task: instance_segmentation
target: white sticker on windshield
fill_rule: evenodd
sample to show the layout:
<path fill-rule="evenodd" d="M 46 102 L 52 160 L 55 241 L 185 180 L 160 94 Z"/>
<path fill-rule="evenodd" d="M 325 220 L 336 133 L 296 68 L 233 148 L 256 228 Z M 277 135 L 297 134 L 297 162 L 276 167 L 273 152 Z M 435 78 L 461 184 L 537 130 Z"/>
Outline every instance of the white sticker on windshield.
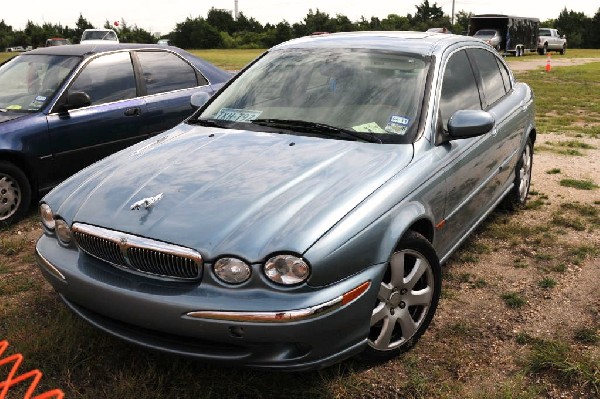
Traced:
<path fill-rule="evenodd" d="M 238 109 L 223 108 L 216 114 L 215 119 L 239 122 L 243 122 L 253 120 L 257 118 L 263 112 L 261 111 Z"/>
<path fill-rule="evenodd" d="M 397 115 L 392 115 L 385 128 L 385 131 L 391 133 L 400 135 L 404 135 L 407 131 L 410 123 L 410 119 L 406 117 Z"/>

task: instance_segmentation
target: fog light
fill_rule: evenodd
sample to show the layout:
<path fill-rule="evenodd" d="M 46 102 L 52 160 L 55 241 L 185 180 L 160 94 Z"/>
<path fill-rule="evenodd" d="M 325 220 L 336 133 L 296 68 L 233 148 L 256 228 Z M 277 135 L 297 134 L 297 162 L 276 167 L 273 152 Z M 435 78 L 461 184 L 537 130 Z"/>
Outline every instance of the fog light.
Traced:
<path fill-rule="evenodd" d="M 55 223 L 56 234 L 60 242 L 65 245 L 70 245 L 72 239 L 71 230 L 67 223 L 63 220 L 62 219 L 58 219 Z"/>
<path fill-rule="evenodd" d="M 278 255 L 269 259 L 264 266 L 264 271 L 267 277 L 274 282 L 281 284 L 288 285 L 298 284 L 304 282 L 308 277 L 310 273 L 310 269 L 307 263 L 301 258 L 291 255 Z"/>
<path fill-rule="evenodd" d="M 50 206 L 45 203 L 44 203 L 40 205 L 40 210 L 39 208 L 41 220 L 44 227 L 51 231 L 53 231 L 55 227 L 55 223 L 53 213 L 50 207 Z"/>
<path fill-rule="evenodd" d="M 232 258 L 221 258 L 214 264 L 213 269 L 216 276 L 223 281 L 230 284 L 240 284 L 248 280 L 251 274 L 251 269 L 249 265 L 240 259 Z"/>

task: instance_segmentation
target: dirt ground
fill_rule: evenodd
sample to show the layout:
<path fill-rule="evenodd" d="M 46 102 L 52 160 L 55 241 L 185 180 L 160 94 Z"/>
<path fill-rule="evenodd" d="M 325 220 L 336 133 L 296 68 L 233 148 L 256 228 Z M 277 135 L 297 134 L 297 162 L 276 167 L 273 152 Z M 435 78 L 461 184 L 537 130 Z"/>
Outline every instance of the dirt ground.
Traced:
<path fill-rule="evenodd" d="M 547 61 L 547 57 L 537 56 L 538 57 L 532 55 L 531 57 L 525 57 L 518 59 L 512 58 L 514 57 L 507 58 L 511 69 L 516 72 L 532 70 L 539 68 L 545 68 Z M 551 67 L 562 66 L 571 66 L 584 64 L 592 62 L 600 62 L 600 58 L 559 58 L 550 56 L 550 63 Z"/>

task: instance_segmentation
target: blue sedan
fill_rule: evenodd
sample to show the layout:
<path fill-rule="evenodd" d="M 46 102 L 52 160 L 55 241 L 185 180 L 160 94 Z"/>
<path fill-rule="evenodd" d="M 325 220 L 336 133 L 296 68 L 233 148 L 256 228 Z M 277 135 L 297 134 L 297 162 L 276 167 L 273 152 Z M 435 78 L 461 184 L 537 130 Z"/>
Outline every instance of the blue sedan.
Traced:
<path fill-rule="evenodd" d="M 31 202 L 80 169 L 114 152 L 173 127 L 195 111 L 190 104 L 191 95 L 200 91 L 212 95 L 232 76 L 205 61 L 177 48 L 151 45 L 81 45 L 41 48 L 16 56 L 0 66 L 0 224 L 10 224 L 20 219 L 27 211 Z"/>
<path fill-rule="evenodd" d="M 504 60 L 488 45 L 471 37 L 417 32 L 323 34 L 290 41 L 269 50 L 213 97 L 194 95 L 191 102 L 202 107 L 182 125 L 111 156 L 67 180 L 41 200 L 40 209 L 44 233 L 35 246 L 39 268 L 70 309 L 91 324 L 122 339 L 147 348 L 230 364 L 296 370 L 323 367 L 357 354 L 379 360 L 392 358 L 414 346 L 433 319 L 441 292 L 441 265 L 499 203 L 513 209 L 526 203 L 530 185 L 535 128 L 533 93 L 527 85 L 516 80 Z"/>

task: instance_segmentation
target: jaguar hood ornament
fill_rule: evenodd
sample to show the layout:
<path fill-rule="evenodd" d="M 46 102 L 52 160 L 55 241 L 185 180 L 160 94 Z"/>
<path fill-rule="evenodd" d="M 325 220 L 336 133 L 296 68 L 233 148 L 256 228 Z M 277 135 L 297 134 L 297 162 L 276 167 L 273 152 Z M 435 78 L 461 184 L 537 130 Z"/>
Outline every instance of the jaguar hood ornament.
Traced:
<path fill-rule="evenodd" d="M 160 193 L 155 196 L 142 199 L 132 204 L 130 208 L 132 210 L 138 210 L 143 207 L 144 209 L 148 209 L 152 207 L 156 202 L 160 201 L 163 197 L 163 193 Z"/>

